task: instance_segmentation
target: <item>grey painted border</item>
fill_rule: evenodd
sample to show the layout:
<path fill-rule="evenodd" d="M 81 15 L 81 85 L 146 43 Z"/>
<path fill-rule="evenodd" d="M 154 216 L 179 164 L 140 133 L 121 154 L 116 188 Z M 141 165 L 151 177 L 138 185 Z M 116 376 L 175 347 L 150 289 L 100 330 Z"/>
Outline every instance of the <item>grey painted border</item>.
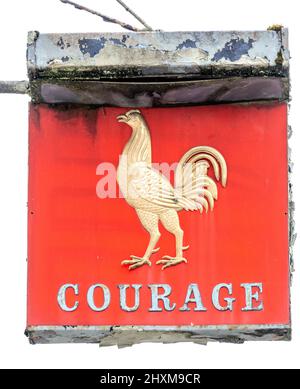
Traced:
<path fill-rule="evenodd" d="M 30 79 L 43 78 L 60 78 L 68 76 L 73 79 L 116 79 L 145 78 L 161 76 L 166 77 L 180 77 L 184 79 L 194 75 L 214 78 L 225 70 L 227 76 L 231 73 L 241 74 L 242 69 L 252 70 L 249 75 L 269 76 L 273 75 L 282 76 L 287 71 L 289 56 L 287 44 L 287 29 L 260 31 L 222 31 L 200 32 L 196 31 L 174 32 L 164 32 L 160 31 L 132 33 L 83 33 L 61 34 L 41 34 L 37 32 L 29 32 L 28 43 L 28 67 Z"/>
<path fill-rule="evenodd" d="M 291 330 L 290 325 L 275 324 L 273 325 L 224 325 L 216 326 L 212 325 L 206 326 L 29 326 L 25 332 L 29 339 L 30 343 L 35 344 L 66 343 L 99 343 L 100 346 L 107 346 L 118 345 L 118 347 L 124 347 L 147 342 L 166 343 L 189 342 L 201 344 L 205 344 L 209 341 L 214 341 L 236 343 L 243 343 L 244 341 L 271 340 L 291 340 Z"/>

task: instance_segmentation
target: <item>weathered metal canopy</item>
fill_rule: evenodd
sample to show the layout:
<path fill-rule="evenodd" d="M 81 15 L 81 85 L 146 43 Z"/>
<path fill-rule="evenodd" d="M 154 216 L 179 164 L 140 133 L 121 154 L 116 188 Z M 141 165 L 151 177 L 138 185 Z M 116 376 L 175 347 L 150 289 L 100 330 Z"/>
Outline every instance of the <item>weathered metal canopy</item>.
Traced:
<path fill-rule="evenodd" d="M 28 71 L 30 82 L 30 91 L 33 101 L 37 103 L 68 103 L 139 107 L 168 106 L 189 104 L 218 103 L 263 100 L 287 100 L 289 95 L 288 70 L 289 57 L 287 37 L 287 30 L 278 28 L 274 30 L 245 32 L 145 32 L 70 34 L 40 34 L 36 32 L 29 33 L 28 46 Z"/>

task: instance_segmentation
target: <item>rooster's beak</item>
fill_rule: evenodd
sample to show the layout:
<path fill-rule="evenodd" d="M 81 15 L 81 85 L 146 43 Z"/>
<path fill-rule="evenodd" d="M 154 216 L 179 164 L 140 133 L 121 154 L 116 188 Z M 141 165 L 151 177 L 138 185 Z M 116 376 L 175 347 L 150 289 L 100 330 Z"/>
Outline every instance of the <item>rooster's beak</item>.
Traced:
<path fill-rule="evenodd" d="M 124 122 L 125 124 L 128 120 L 128 118 L 126 114 L 121 114 L 123 115 L 118 115 L 117 117 L 117 121 L 120 122 Z"/>

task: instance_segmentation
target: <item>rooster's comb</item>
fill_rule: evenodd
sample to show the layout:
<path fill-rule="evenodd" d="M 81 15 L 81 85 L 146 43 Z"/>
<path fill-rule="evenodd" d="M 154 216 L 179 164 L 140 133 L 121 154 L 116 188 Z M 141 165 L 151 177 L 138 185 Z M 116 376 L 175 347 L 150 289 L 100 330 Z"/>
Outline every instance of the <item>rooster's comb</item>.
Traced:
<path fill-rule="evenodd" d="M 125 114 L 128 115 L 130 115 L 132 113 L 137 113 L 141 114 L 140 110 L 136 109 L 134 109 L 129 111 Z"/>

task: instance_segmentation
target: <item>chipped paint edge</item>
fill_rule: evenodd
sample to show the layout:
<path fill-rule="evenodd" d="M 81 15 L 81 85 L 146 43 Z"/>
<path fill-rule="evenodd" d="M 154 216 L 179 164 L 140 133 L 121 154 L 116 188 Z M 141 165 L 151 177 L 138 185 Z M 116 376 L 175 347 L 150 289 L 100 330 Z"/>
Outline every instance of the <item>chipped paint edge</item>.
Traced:
<path fill-rule="evenodd" d="M 200 344 L 206 344 L 210 341 L 214 341 L 232 343 L 244 343 L 244 341 L 256 341 L 260 340 L 267 341 L 271 340 L 275 341 L 282 340 L 287 341 L 291 340 L 291 328 L 289 324 L 274 324 L 270 325 L 222 325 L 218 326 L 214 325 L 204 326 L 30 326 L 25 330 L 25 334 L 29 339 L 29 343 L 34 344 L 71 343 L 99 343 L 99 346 L 111 346 L 116 345 L 119 347 L 131 346 L 135 344 L 151 342 L 160 343 L 167 343 L 190 342 Z"/>
<path fill-rule="evenodd" d="M 288 36 L 288 29 L 282 28 L 278 30 L 246 31 L 196 31 L 136 33 L 100 33 L 40 34 L 36 31 L 29 33 L 28 44 L 28 74 L 31 81 L 38 78 L 45 79 L 63 79 L 67 76 L 73 79 L 85 79 L 89 80 L 106 79 L 133 79 L 152 77 L 186 77 L 216 78 L 225 75 L 249 76 L 287 76 L 289 63 Z M 133 58 L 131 62 L 125 59 L 129 56 Z M 105 48 L 108 41 L 110 46 Z M 242 41 L 239 45 L 235 41 Z"/>

